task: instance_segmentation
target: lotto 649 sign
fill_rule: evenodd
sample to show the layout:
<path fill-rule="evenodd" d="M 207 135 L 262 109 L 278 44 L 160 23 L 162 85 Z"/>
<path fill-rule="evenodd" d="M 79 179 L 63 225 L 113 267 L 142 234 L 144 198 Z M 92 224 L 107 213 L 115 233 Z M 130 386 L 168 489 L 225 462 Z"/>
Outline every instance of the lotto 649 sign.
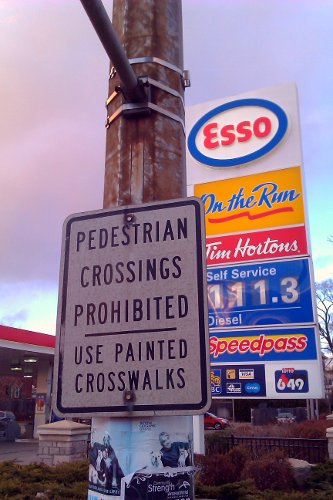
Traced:
<path fill-rule="evenodd" d="M 208 293 L 209 325 L 210 329 L 240 326 L 309 323 L 314 322 L 309 270 L 309 264 L 307 259 L 297 259 L 284 261 L 268 262 L 244 265 L 219 267 L 210 268 L 207 273 L 208 283 Z"/>
<path fill-rule="evenodd" d="M 84 414 L 89 415 L 127 414 L 129 407 L 138 415 L 177 413 L 202 413 L 210 402 L 208 338 L 204 256 L 203 204 L 197 199 L 189 199 L 99 211 L 70 216 L 64 224 L 63 247 L 58 315 L 58 348 L 55 365 L 56 395 L 55 403 L 59 412 L 64 415 Z M 193 375 L 193 366 L 200 370 L 201 378 Z"/>
<path fill-rule="evenodd" d="M 308 374 L 307 370 L 299 370 L 292 368 L 283 368 L 285 369 L 275 371 L 275 377 L 276 391 L 279 393 L 306 393 L 309 391 L 308 378 Z"/>

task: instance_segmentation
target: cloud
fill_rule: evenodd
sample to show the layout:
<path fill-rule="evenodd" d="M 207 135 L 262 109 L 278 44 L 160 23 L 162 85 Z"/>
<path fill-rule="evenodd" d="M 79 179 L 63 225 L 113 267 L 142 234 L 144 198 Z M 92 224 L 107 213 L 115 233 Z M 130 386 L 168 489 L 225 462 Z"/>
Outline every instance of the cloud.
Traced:
<path fill-rule="evenodd" d="M 92 134 L 84 125 L 78 130 L 75 121 L 66 120 L 44 123 L 43 128 L 31 131 L 21 142 L 21 148 L 5 148 L 2 157 L 5 167 L 9 169 L 8 175 L 3 177 L 1 202 L 4 215 L 0 220 L 0 233 L 4 235 L 6 244 L 0 246 L 0 272 L 3 280 L 12 280 L 43 279 L 57 281 L 60 259 L 62 223 L 69 213 L 102 208 L 102 201 L 104 165 L 103 160 L 104 150 L 89 151 Z M 91 168 L 91 162 L 95 163 L 95 168 Z"/>
<path fill-rule="evenodd" d="M 5 4 L 7 14 L 20 12 L 18 22 L 12 29 L 0 32 L 0 59 L 2 70 L 0 97 L 1 103 L 0 126 L 0 148 L 1 152 L 0 191 L 1 206 L 0 231 L 2 242 L 0 249 L 0 275 L 4 281 L 51 280 L 57 284 L 60 255 L 62 223 L 69 213 L 102 208 L 105 144 L 105 130 L 104 125 L 106 114 L 104 103 L 107 95 L 108 59 L 82 7 L 79 2 L 52 1 L 44 2 L 33 0 L 18 2 L 14 0 Z"/>
<path fill-rule="evenodd" d="M 5 282 L 0 283 L 0 324 L 22 328 L 34 331 L 38 331 L 51 334 L 55 334 L 57 307 L 57 287 L 51 283 L 40 281 L 26 281 L 24 282 Z"/>
<path fill-rule="evenodd" d="M 333 278 L 333 263 L 331 259 L 330 260 L 326 265 L 321 266 L 317 266 L 315 261 L 314 275 L 315 273 L 315 280 L 316 282 L 320 282 L 326 280 L 330 278 Z"/>
<path fill-rule="evenodd" d="M 21 310 L 11 315 L 9 314 L 0 317 L 0 324 L 3 325 L 11 326 L 16 327 L 22 327 L 25 323 L 28 317 L 28 311 L 26 310 Z"/>

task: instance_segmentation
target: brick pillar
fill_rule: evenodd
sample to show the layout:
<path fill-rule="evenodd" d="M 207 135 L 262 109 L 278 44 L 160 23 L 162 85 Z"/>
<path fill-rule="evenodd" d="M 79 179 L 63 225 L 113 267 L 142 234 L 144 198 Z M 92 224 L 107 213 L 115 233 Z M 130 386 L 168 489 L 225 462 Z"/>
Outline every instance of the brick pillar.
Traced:
<path fill-rule="evenodd" d="M 38 453 L 39 461 L 52 466 L 64 462 L 69 462 L 86 458 L 87 456 L 87 443 L 90 436 L 90 426 L 85 424 L 78 423 L 67 420 L 63 420 L 54 423 L 42 425 L 38 427 L 39 443 L 39 448 Z"/>

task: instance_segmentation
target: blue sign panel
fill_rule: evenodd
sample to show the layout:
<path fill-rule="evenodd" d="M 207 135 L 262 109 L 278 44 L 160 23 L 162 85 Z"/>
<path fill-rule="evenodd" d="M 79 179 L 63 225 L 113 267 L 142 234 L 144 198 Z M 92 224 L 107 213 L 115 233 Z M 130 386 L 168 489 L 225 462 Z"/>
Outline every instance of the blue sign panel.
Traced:
<path fill-rule="evenodd" d="M 279 370 L 275 371 L 275 384 L 276 392 L 281 393 L 305 393 L 309 392 L 308 377 L 308 372 L 305 370 L 296 370 L 292 368 L 285 368 L 287 369 Z"/>
<path fill-rule="evenodd" d="M 211 391 L 212 395 L 217 396 L 222 394 L 221 381 L 222 381 L 221 374 L 221 369 L 211 369 L 210 375 L 211 383 Z"/>
<path fill-rule="evenodd" d="M 207 270 L 209 326 L 210 329 L 218 328 L 267 325 L 313 323 L 314 319 L 308 258 L 291 260 L 268 262 L 211 268 Z"/>
<path fill-rule="evenodd" d="M 214 331 L 210 332 L 210 359 L 211 363 L 222 363 L 265 361 L 302 360 L 317 359 L 316 338 L 315 339 L 316 331 L 314 327 L 296 327 L 292 328 L 280 328 L 237 330 Z"/>
<path fill-rule="evenodd" d="M 266 396 L 265 368 L 263 364 L 261 365 L 225 365 L 211 370 L 212 396 L 237 397 L 250 397 L 248 398 L 262 397 Z M 213 383 L 213 378 L 215 382 Z"/>

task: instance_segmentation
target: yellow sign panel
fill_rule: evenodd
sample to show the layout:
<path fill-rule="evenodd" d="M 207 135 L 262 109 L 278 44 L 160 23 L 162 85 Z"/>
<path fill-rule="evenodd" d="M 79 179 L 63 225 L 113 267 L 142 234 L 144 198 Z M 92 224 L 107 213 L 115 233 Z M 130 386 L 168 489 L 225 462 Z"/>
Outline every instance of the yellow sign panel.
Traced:
<path fill-rule="evenodd" d="M 227 369 L 226 372 L 226 378 L 229 379 L 236 379 L 236 370 L 234 369 Z"/>
<path fill-rule="evenodd" d="M 293 225 L 304 223 L 304 210 L 302 186 L 301 171 L 300 167 L 292 167 L 290 168 L 201 184 L 194 185 L 194 195 L 202 199 L 205 205 L 206 235 L 212 235 Z"/>
<path fill-rule="evenodd" d="M 213 371 L 210 372 L 211 384 L 214 385 L 218 385 L 218 387 L 221 383 L 221 377 L 217 375 L 215 375 Z"/>

